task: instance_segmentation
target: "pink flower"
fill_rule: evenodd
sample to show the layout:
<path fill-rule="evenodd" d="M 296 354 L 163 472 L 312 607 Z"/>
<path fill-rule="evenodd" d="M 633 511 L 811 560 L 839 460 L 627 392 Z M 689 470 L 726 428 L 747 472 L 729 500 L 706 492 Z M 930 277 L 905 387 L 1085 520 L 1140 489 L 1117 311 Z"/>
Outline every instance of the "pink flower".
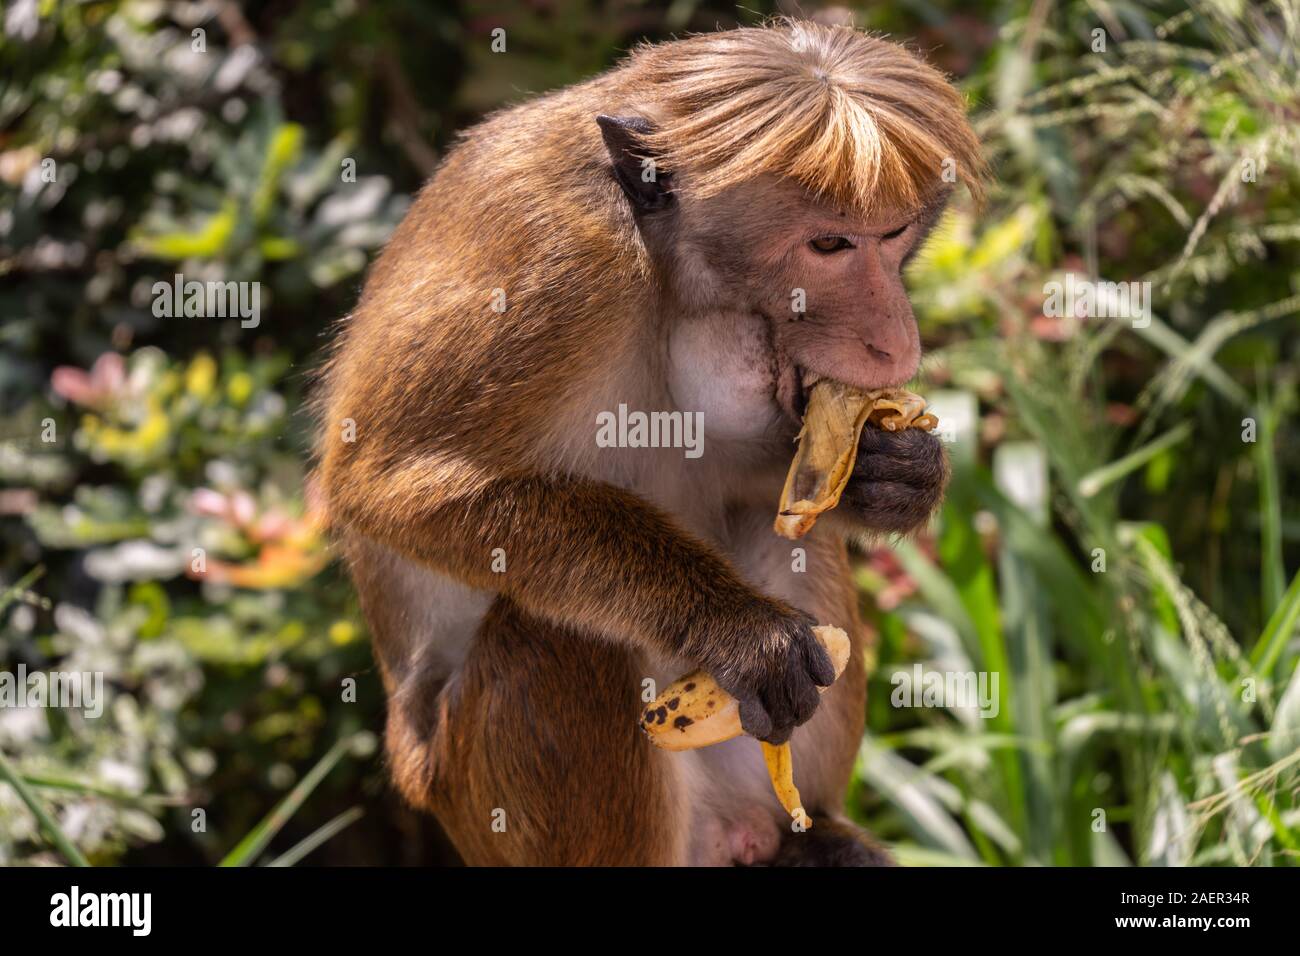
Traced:
<path fill-rule="evenodd" d="M 877 606 L 886 611 L 893 610 L 918 590 L 917 583 L 905 570 L 890 547 L 879 547 L 866 554 L 866 566 L 884 583 L 874 592 Z M 936 557 L 936 545 L 932 538 L 922 535 L 914 539 L 919 549 L 933 561 Z"/>
<path fill-rule="evenodd" d="M 198 488 L 191 493 L 189 502 L 191 510 L 200 515 L 219 519 L 242 533 L 253 543 L 290 542 L 313 538 L 319 529 L 319 515 L 310 508 L 303 518 L 295 518 L 281 509 L 274 507 L 261 511 L 253 495 L 243 489 L 225 493 L 207 488 Z"/>
<path fill-rule="evenodd" d="M 110 405 L 124 386 L 126 379 L 125 362 L 119 354 L 107 351 L 98 357 L 89 372 L 70 366 L 59 366 L 52 372 L 51 386 L 56 394 L 75 404 L 94 409 L 102 409 Z"/>
<path fill-rule="evenodd" d="M 245 491 L 241 490 L 226 494 L 207 488 L 198 488 L 191 494 L 190 506 L 196 513 L 203 516 L 219 518 L 238 529 L 247 530 L 253 523 L 256 517 L 257 505 L 252 495 Z"/>
<path fill-rule="evenodd" d="M 317 574 L 329 561 L 329 553 L 321 534 L 319 514 L 310 510 L 302 518 L 295 518 L 280 509 L 273 507 L 259 513 L 257 502 L 249 492 L 240 490 L 227 493 L 200 487 L 190 494 L 190 508 L 199 515 L 220 519 L 240 532 L 259 549 L 254 560 L 238 564 L 216 560 L 209 561 L 204 571 L 189 571 L 190 578 L 227 583 L 246 588 L 294 588 Z"/>

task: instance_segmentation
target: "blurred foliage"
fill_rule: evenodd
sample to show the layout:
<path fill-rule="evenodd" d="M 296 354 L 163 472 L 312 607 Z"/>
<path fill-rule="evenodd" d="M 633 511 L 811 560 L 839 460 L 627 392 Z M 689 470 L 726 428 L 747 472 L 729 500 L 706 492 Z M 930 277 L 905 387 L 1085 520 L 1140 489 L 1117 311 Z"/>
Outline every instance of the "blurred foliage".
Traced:
<path fill-rule="evenodd" d="M 859 575 L 881 635 L 855 809 L 911 861 L 1005 864 L 1292 864 L 1300 861 L 1300 673 L 1295 670 L 1299 588 L 1295 486 L 1300 470 L 1295 422 L 1300 265 L 1300 6 L 1288 4 L 1034 4 L 1006 20 L 966 90 L 986 105 L 977 122 L 1000 179 L 988 210 L 956 209 L 909 276 L 930 344 L 924 390 L 957 427 L 954 484 L 934 537 L 875 553 Z M 1068 273 L 1085 280 L 1150 282 L 1150 322 L 1045 315 L 1046 285 Z M 902 710 L 889 703 L 896 688 L 916 681 L 915 662 L 926 671 L 995 671 L 1000 677 L 998 714 L 986 720 L 967 708 Z"/>
<path fill-rule="evenodd" d="M 0 709 L 0 746 L 90 862 L 250 862 L 274 840 L 285 856 L 343 863 L 436 859 L 439 840 L 388 796 L 381 764 L 347 743 L 382 725 L 382 697 L 354 599 L 323 541 L 307 475 L 310 423 L 301 409 L 325 333 L 354 301 L 365 267 L 455 134 L 487 110 L 598 72 L 639 40 L 757 20 L 774 5 L 599 0 L 193 3 L 14 1 L 4 9 L 0 73 L 0 666 L 105 672 L 109 702 L 99 720 L 60 710 Z M 1300 443 L 1294 420 L 1300 292 L 1300 89 L 1296 3 L 1134 3 L 910 0 L 897 4 L 801 5 L 803 13 L 893 33 L 960 78 L 1000 181 L 986 209 L 958 204 L 909 275 L 929 352 L 922 385 L 957 426 L 953 493 L 933 533 L 889 546 L 865 542 L 858 570 L 865 614 L 877 630 L 868 725 L 850 808 L 910 862 L 1287 864 L 1300 852 L 1300 679 L 1297 674 Z M 1043 285 L 1065 275 L 1152 283 L 1152 323 L 1045 317 Z M 891 707 L 896 680 L 924 669 L 998 671 L 1000 714 Z M 152 289 L 180 272 L 188 279 L 260 282 L 261 321 L 156 316 Z M 0 862 L 56 862 L 15 790 L 0 784 Z M 494 28 L 506 29 L 507 52 L 490 51 Z"/>

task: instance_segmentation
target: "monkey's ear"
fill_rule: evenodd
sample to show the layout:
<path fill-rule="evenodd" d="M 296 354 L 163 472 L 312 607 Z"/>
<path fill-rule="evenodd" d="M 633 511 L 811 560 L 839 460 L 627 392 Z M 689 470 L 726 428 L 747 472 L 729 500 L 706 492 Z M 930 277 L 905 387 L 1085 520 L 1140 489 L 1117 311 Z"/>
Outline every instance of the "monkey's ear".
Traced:
<path fill-rule="evenodd" d="M 649 133 L 652 128 L 649 122 L 639 117 L 613 117 L 601 114 L 596 117 L 605 144 L 613 163 L 613 171 L 621 187 L 637 211 L 650 212 L 666 208 L 673 199 L 669 189 L 671 177 L 656 168 L 653 157 L 648 155 L 639 138 L 641 134 Z"/>

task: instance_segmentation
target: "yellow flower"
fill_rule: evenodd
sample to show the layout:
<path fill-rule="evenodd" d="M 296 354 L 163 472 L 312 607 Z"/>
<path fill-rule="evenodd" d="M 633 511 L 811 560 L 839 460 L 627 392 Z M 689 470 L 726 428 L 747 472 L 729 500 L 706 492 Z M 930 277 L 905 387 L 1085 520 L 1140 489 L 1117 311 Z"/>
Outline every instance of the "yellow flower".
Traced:
<path fill-rule="evenodd" d="M 358 630 L 352 622 L 345 620 L 338 620 L 329 627 L 329 638 L 332 643 L 339 646 L 347 644 L 356 639 Z"/>
<path fill-rule="evenodd" d="M 241 406 L 250 398 L 254 388 L 253 378 L 247 373 L 240 371 L 231 376 L 227 385 L 228 396 L 232 403 Z"/>
<path fill-rule="evenodd" d="M 215 360 L 206 353 L 200 353 L 191 361 L 186 374 L 186 392 L 200 399 L 205 399 L 211 395 L 217 375 L 218 369 Z"/>

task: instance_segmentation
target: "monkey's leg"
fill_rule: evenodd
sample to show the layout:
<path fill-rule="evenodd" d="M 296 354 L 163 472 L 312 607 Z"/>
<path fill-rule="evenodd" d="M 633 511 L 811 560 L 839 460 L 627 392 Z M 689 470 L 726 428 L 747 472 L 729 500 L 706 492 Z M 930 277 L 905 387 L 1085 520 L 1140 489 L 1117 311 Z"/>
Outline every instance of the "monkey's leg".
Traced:
<path fill-rule="evenodd" d="M 897 865 L 889 853 L 876 843 L 865 830 L 842 818 L 813 814 L 812 828 L 804 832 L 788 832 L 783 838 L 781 846 L 773 865 L 800 867 L 868 867 Z"/>
<path fill-rule="evenodd" d="M 629 651 L 607 643 L 591 641 L 526 616 L 505 599 L 498 599 L 484 620 L 465 661 L 437 696 L 435 729 L 423 739 L 413 733 L 422 722 L 393 701 L 387 742 L 396 773 L 407 795 L 434 811 L 464 860 L 471 865 L 670 865 L 685 862 L 687 829 L 676 817 L 684 811 L 668 761 L 645 740 L 638 726 L 641 676 Z M 404 766 L 425 768 L 423 779 L 401 771 Z M 418 779 L 425 793 L 411 792 Z"/>

